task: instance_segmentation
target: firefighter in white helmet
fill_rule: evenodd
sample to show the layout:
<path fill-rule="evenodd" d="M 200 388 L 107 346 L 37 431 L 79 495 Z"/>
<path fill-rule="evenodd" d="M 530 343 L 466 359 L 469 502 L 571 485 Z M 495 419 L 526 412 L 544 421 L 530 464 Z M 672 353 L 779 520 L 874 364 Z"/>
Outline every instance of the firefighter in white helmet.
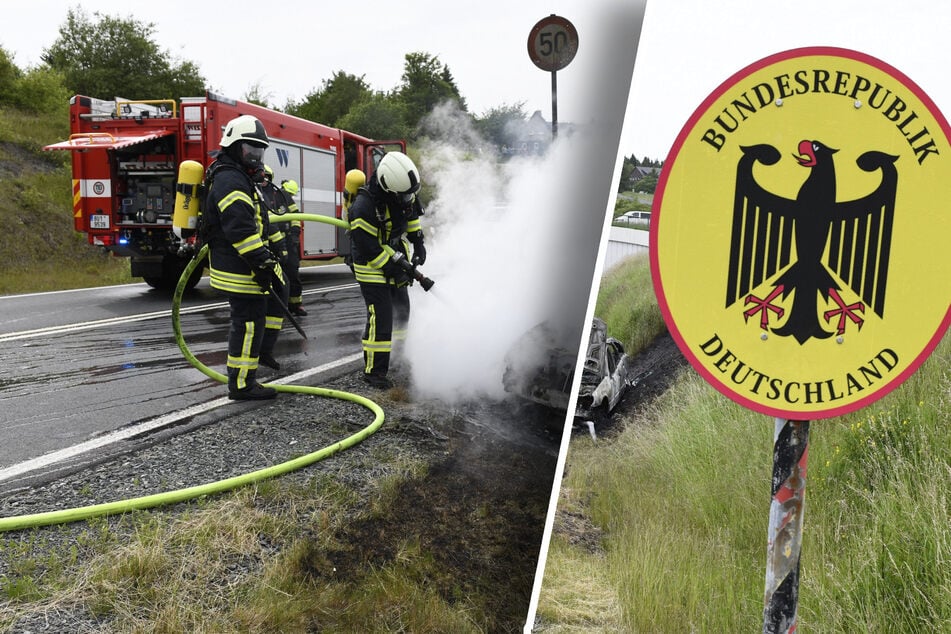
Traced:
<path fill-rule="evenodd" d="M 242 115 L 228 122 L 222 135 L 221 146 L 206 174 L 207 196 L 202 214 L 203 236 L 210 249 L 210 285 L 228 296 L 231 322 L 228 341 L 227 369 L 229 398 L 242 400 L 274 399 L 276 391 L 259 383 L 256 375 L 260 360 L 273 360 L 272 351 L 283 322 L 283 313 L 273 294 L 286 301 L 286 283 L 275 252 L 283 248 L 281 235 L 271 230 L 256 184 L 264 179 L 264 152 L 269 143 L 263 124 L 254 116 Z"/>
<path fill-rule="evenodd" d="M 362 342 L 364 361 L 364 378 L 372 387 L 385 388 L 393 385 L 387 375 L 394 341 L 404 337 L 410 310 L 408 288 L 413 279 L 404 268 L 409 261 L 414 265 L 423 264 L 427 258 L 420 218 L 423 211 L 417 196 L 421 185 L 419 172 L 412 160 L 403 153 L 394 151 L 386 153 L 364 187 L 360 187 L 348 211 L 353 269 L 367 307 L 366 324 Z M 408 251 L 411 243 L 413 247 L 411 260 Z"/>

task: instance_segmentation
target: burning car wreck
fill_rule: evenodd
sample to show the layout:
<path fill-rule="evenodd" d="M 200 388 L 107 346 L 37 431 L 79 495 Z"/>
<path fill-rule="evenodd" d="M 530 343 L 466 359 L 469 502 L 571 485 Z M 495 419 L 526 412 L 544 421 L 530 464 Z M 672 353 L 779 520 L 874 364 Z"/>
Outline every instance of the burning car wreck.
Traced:
<path fill-rule="evenodd" d="M 577 352 L 554 344 L 550 326 L 543 322 L 527 332 L 507 354 L 503 384 L 506 391 L 539 404 L 563 411 L 568 409 L 576 362 Z M 629 375 L 630 362 L 620 341 L 608 336 L 605 322 L 596 317 L 592 321 L 574 415 L 576 421 L 599 423 L 606 421 L 625 393 L 634 383 Z"/>

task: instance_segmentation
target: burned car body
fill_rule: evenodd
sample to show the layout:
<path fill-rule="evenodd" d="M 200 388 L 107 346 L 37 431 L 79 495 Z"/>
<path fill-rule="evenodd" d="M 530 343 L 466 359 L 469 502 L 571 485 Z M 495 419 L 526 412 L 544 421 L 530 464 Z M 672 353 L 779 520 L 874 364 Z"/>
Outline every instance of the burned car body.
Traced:
<path fill-rule="evenodd" d="M 556 344 L 549 327 L 545 322 L 526 332 L 507 355 L 503 384 L 506 391 L 537 403 L 563 411 L 568 409 L 578 353 Z M 631 384 L 629 376 L 630 362 L 621 342 L 608 336 L 605 322 L 595 316 L 591 324 L 574 417 L 598 422 L 610 414 Z"/>
<path fill-rule="evenodd" d="M 630 385 L 629 372 L 629 360 L 620 341 L 607 335 L 605 322 L 598 318 L 594 318 L 591 328 L 579 389 L 575 412 L 575 418 L 598 421 L 610 415 Z"/>
<path fill-rule="evenodd" d="M 577 353 L 557 344 L 558 338 L 553 326 L 547 322 L 542 322 L 523 334 L 509 351 L 505 358 L 505 370 L 502 378 L 505 391 L 541 405 L 567 412 Z"/>

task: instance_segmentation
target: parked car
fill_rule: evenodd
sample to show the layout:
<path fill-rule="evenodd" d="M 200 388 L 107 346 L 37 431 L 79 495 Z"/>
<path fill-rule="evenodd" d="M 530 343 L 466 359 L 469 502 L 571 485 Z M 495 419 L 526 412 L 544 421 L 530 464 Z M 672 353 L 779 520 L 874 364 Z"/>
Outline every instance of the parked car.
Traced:
<path fill-rule="evenodd" d="M 617 221 L 633 224 L 635 223 L 650 224 L 651 215 L 651 211 L 639 211 L 633 210 L 624 213 L 617 218 Z"/>

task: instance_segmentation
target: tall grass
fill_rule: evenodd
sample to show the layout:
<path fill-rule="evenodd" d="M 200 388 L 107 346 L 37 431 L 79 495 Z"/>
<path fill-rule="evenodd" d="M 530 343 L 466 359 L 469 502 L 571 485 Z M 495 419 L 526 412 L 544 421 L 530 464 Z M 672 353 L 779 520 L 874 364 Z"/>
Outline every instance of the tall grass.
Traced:
<path fill-rule="evenodd" d="M 43 146 L 66 138 L 69 132 L 66 114 L 57 117 L 36 115 L 11 108 L 0 108 L 0 189 L 5 193 L 0 198 L 0 295 L 65 289 L 131 282 L 128 259 L 112 257 L 87 244 L 85 236 L 73 230 L 71 177 L 68 152 L 43 152 Z"/>
<path fill-rule="evenodd" d="M 622 261 L 609 271 L 602 280 L 595 308 L 595 314 L 606 322 L 610 335 L 621 341 L 629 354 L 634 354 L 641 350 L 654 340 L 666 327 L 656 301 L 650 276 L 649 261 L 647 255 L 636 255 Z"/>
<path fill-rule="evenodd" d="M 773 420 L 737 406 L 711 388 L 694 371 L 687 371 L 669 391 L 613 438 L 594 442 L 584 435 L 573 439 L 568 453 L 561 505 L 573 506 L 584 499 L 583 511 L 603 530 L 603 555 L 593 555 L 570 544 L 565 532 L 557 530 L 549 554 L 558 565 L 547 569 L 538 612 L 551 631 L 570 631 L 587 618 L 585 605 L 565 606 L 566 586 L 586 583 L 577 574 L 597 565 L 617 594 L 619 615 L 613 625 L 617 632 L 747 632 L 761 630 L 772 458 Z M 875 404 L 851 415 L 812 423 L 802 549 L 799 612 L 799 632 L 951 632 L 951 388 L 951 336 L 946 336 L 930 359 L 905 384 Z M 638 282 L 611 280 L 603 288 L 638 288 Z M 614 297 L 612 304 L 634 304 L 635 298 Z"/>

